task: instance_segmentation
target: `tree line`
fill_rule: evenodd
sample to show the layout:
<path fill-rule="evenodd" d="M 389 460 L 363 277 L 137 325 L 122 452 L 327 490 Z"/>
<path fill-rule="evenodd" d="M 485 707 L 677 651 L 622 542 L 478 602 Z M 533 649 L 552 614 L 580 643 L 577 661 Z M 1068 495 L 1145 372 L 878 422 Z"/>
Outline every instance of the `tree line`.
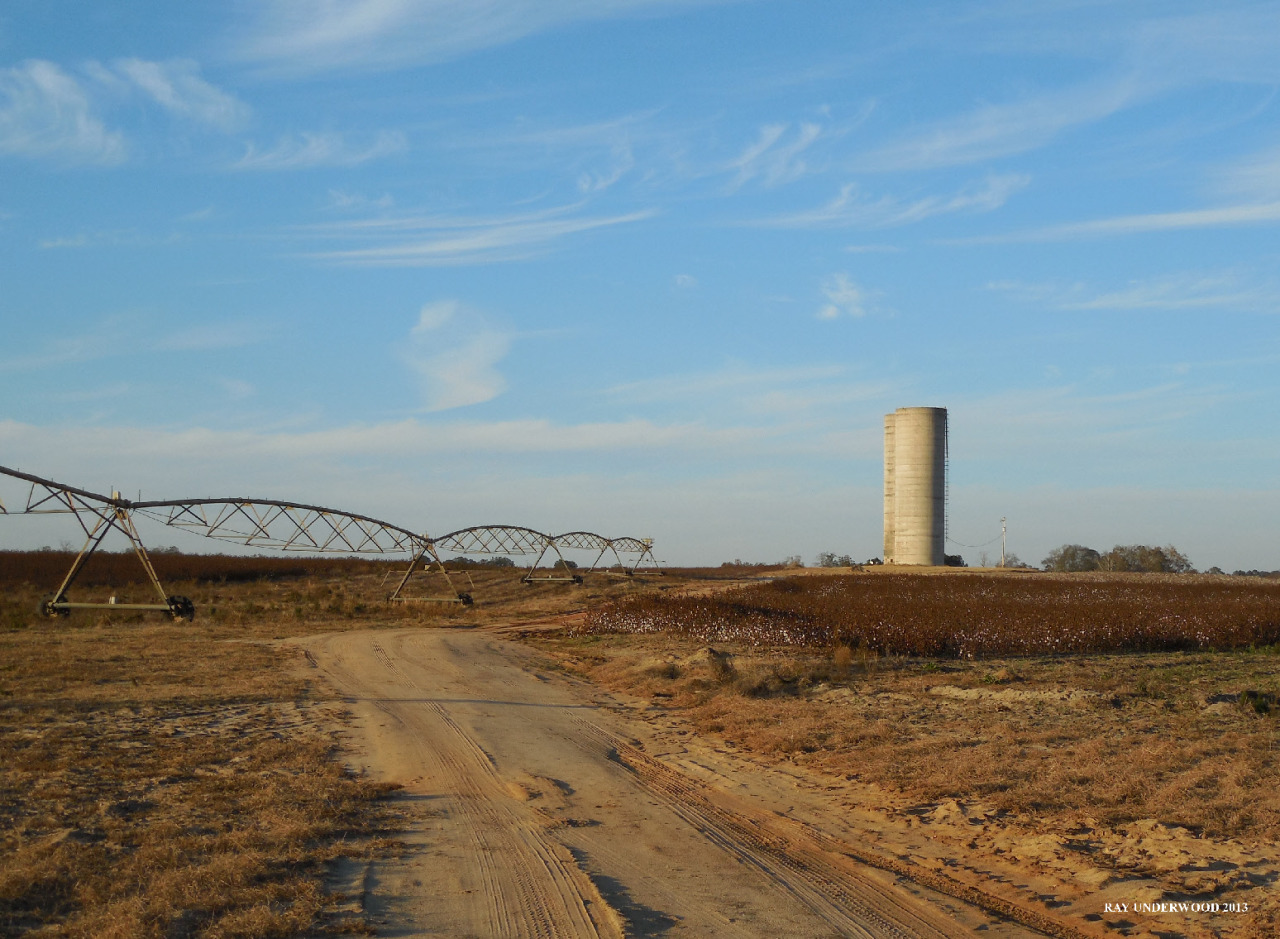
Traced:
<path fill-rule="evenodd" d="M 1065 544 L 1050 552 L 1041 563 L 1045 571 L 1066 572 L 1086 572 L 1091 571 L 1114 572 L 1185 573 L 1194 573 L 1195 569 L 1188 557 L 1172 545 L 1161 546 L 1139 545 L 1117 545 L 1104 554 L 1092 548 L 1077 544 Z"/>

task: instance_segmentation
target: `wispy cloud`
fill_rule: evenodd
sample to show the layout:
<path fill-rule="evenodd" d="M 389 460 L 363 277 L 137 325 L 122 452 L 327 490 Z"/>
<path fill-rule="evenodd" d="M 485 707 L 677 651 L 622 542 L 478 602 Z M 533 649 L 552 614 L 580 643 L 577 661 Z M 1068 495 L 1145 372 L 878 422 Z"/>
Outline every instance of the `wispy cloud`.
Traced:
<path fill-rule="evenodd" d="M 803 122 L 794 133 L 788 137 L 789 124 L 773 124 L 762 127 L 756 140 L 727 166 L 734 175 L 732 187 L 736 189 L 752 180 L 758 180 L 768 187 L 796 180 L 808 173 L 809 167 L 801 156 L 822 134 L 821 125 Z"/>
<path fill-rule="evenodd" d="M 7 359 L 0 359 L 0 372 L 33 371 L 149 352 L 197 352 L 242 347 L 259 343 L 269 336 L 269 329 L 257 322 L 235 321 L 205 324 L 172 331 L 165 331 L 139 317 L 111 316 L 66 336 L 51 340 L 43 351 Z"/>
<path fill-rule="evenodd" d="M 838 366 L 820 365 L 786 368 L 756 368 L 733 364 L 713 371 L 687 375 L 668 375 L 612 386 L 604 393 L 637 402 L 677 401 L 770 386 L 830 380 L 840 377 L 844 370 Z"/>
<path fill-rule="evenodd" d="M 817 365 L 794 367 L 754 367 L 738 362 L 708 372 L 665 376 L 617 385 L 604 390 L 604 394 L 630 405 L 669 406 L 683 415 L 715 416 L 720 426 L 740 426 L 749 421 L 776 434 L 792 434 L 804 425 L 806 440 L 791 439 L 790 447 L 805 447 L 814 443 L 815 426 L 804 421 L 828 419 L 833 412 L 839 412 L 839 426 L 847 427 L 847 415 L 843 409 L 849 404 L 884 398 L 891 389 L 886 383 L 875 380 L 852 380 L 843 366 Z"/>
<path fill-rule="evenodd" d="M 134 58 L 119 60 L 109 65 L 89 60 L 76 75 L 50 61 L 30 60 L 14 68 L 0 69 L 0 153 L 33 158 L 53 156 L 71 162 L 114 165 L 124 161 L 129 152 L 123 131 L 109 128 L 104 116 L 112 107 L 139 96 L 173 116 L 196 125 L 223 131 L 236 130 L 247 118 L 249 110 L 246 104 L 204 80 L 196 63 L 189 60 L 147 61 Z"/>
<path fill-rule="evenodd" d="M 109 130 L 94 109 L 88 95 L 78 80 L 52 62 L 33 60 L 14 68 L 0 70 L 0 153 L 31 158 L 54 156 L 77 162 L 111 164 L 122 162 L 128 153 L 123 135 L 118 131 Z"/>
<path fill-rule="evenodd" d="M 931 127 L 910 134 L 897 141 L 866 153 L 854 160 L 855 169 L 876 172 L 895 172 L 967 165 L 1030 151 L 1043 146 L 1065 130 L 1101 120 L 1145 99 L 1156 90 L 1143 82 L 1128 77 L 1057 92 L 1052 92 L 1013 103 L 985 105 L 965 114 L 937 122 Z"/>
<path fill-rule="evenodd" d="M 249 117 L 249 107 L 231 95 L 214 86 L 203 78 L 197 63 L 184 59 L 159 62 L 132 58 L 114 61 L 114 71 L 167 111 L 177 116 L 226 131 L 238 130 Z"/>
<path fill-rule="evenodd" d="M 1004 205 L 1012 195 L 1029 184 L 1031 177 L 1015 174 L 988 177 L 949 196 L 928 196 L 912 200 L 904 200 L 889 196 L 872 199 L 864 196 L 856 184 L 844 185 L 835 199 L 815 209 L 751 222 L 754 226 L 803 229 L 818 229 L 856 227 L 870 228 L 891 227 L 915 223 L 934 216 L 963 212 L 983 212 L 992 211 Z"/>
<path fill-rule="evenodd" d="M 306 227 L 299 232 L 316 237 L 357 237 L 381 242 L 369 247 L 314 253 L 310 257 L 347 264 L 374 266 L 443 266 L 482 263 L 526 258 L 546 250 L 554 242 L 567 236 L 596 229 L 637 222 L 653 217 L 657 212 L 648 210 L 608 217 L 587 217 L 571 215 L 580 206 L 564 206 L 542 212 L 493 218 L 404 217 L 375 219 Z"/>
<path fill-rule="evenodd" d="M 159 336 L 155 339 L 153 348 L 162 351 L 177 351 L 192 352 L 245 347 L 262 342 L 270 336 L 271 329 L 259 321 L 230 321 L 228 322 L 200 324 Z"/>
<path fill-rule="evenodd" d="M 817 314 L 819 319 L 832 320 L 845 316 L 860 318 L 866 314 L 868 297 L 864 289 L 852 281 L 846 274 L 838 273 L 827 278 L 822 285 L 822 293 L 826 301 Z"/>
<path fill-rule="evenodd" d="M 354 193 L 333 189 L 329 189 L 328 194 L 331 208 L 345 210 L 390 209 L 394 204 L 394 200 L 390 194 L 385 193 L 378 197 L 370 197 L 360 193 Z"/>
<path fill-rule="evenodd" d="M 1216 172 L 1215 189 L 1223 195 L 1238 198 L 1243 197 L 1259 201 L 1270 202 L 1280 198 L 1280 146 L 1250 156 Z"/>
<path fill-rule="evenodd" d="M 599 192 L 611 187 L 635 167 L 635 158 L 629 146 L 624 144 L 618 144 L 612 150 L 610 167 L 603 171 L 585 171 L 579 175 L 578 188 L 581 193 Z"/>
<path fill-rule="evenodd" d="M 142 246 L 152 246 L 174 244 L 184 240 L 184 236 L 177 232 L 166 235 L 154 235 L 144 234 L 132 229 L 106 231 L 82 232 L 68 236 L 60 236 L 42 239 L 37 242 L 38 247 L 45 250 L 78 249 L 101 247 Z"/>
<path fill-rule="evenodd" d="M 107 386 L 100 386 L 83 390 L 65 391 L 57 394 L 57 400 L 68 403 L 97 403 L 107 399 L 116 398 L 122 398 L 134 394 L 137 390 L 136 386 L 127 382 L 117 382 Z"/>
<path fill-rule="evenodd" d="M 889 253 L 895 253 L 902 250 L 899 246 L 886 244 L 860 244 L 858 245 L 848 245 L 842 250 L 852 254 Z"/>
<path fill-rule="evenodd" d="M 1245 3 L 1233 6 L 1225 4 L 1187 14 L 1178 12 L 1164 17 L 1144 17 L 1134 31 L 1130 56 L 1136 69 L 1156 80 L 1174 84 L 1205 80 L 1237 82 L 1273 86 L 1280 82 L 1280 60 L 1276 55 L 1275 37 L 1280 34 L 1280 10 L 1268 3 Z"/>
<path fill-rule="evenodd" d="M 1164 381 L 1115 390 L 1100 390 L 1086 385 L 1064 384 L 1048 387 L 1012 388 L 990 395 L 954 399 L 947 407 L 955 416 L 954 426 L 964 426 L 964 436 L 953 435 L 952 454 L 957 462 L 972 459 L 1000 459 L 1019 450 L 1036 449 L 1047 455 L 1075 449 L 1115 447 L 1130 459 L 1151 458 L 1143 449 L 1159 432 L 1239 400 L 1239 394 L 1227 388 L 1190 384 L 1184 381 Z"/>
<path fill-rule="evenodd" d="M 952 240 L 947 243 L 962 244 L 987 244 L 1067 240 L 1182 230 L 1264 224 L 1280 221 L 1280 200 L 1182 211 L 1128 215 L 1082 222 L 1064 224 L 1005 234 Z"/>
<path fill-rule="evenodd" d="M 289 170 L 319 167 L 346 167 L 355 166 L 380 158 L 404 152 L 408 149 L 408 142 L 404 135 L 398 132 L 382 131 L 373 141 L 362 146 L 350 144 L 341 133 L 303 133 L 281 138 L 271 149 L 261 150 L 249 143 L 242 158 L 233 165 L 234 170 Z"/>
<path fill-rule="evenodd" d="M 608 120 L 536 127 L 525 119 L 505 128 L 486 125 L 480 130 L 464 128 L 432 143 L 455 153 L 465 153 L 468 162 L 489 172 L 523 172 L 540 171 L 571 180 L 580 194 L 588 195 L 611 189 L 623 180 L 638 178 L 652 185 L 660 176 L 660 165 L 679 162 L 673 152 L 679 152 L 683 142 L 673 132 L 654 127 L 657 108 L 624 114 Z"/>
<path fill-rule="evenodd" d="M 1259 312 L 1280 312 L 1280 293 L 1272 286 L 1249 283 L 1236 274 L 1222 274 L 1211 276 L 1183 275 L 1132 281 L 1120 288 L 1100 291 L 1082 284 L 1031 284 L 1013 281 L 991 282 L 987 288 L 1007 294 L 1023 304 L 1058 310 L 1093 310 L 1162 311 L 1230 308 Z"/>
<path fill-rule="evenodd" d="M 256 14 L 237 43 L 240 56 L 270 69 L 290 73 L 311 73 L 335 69 L 381 70 L 416 64 L 448 61 L 479 50 L 513 42 L 524 37 L 579 21 L 609 19 L 629 15 L 677 10 L 729 0 L 613 0 L 607 4 L 589 0 L 539 0 L 536 4 L 519 0 L 358 0 L 341 4 L 325 0 L 271 0 L 256 6 Z"/>
<path fill-rule="evenodd" d="M 489 326 L 480 313 L 453 300 L 443 300 L 424 305 L 401 353 L 405 361 L 418 376 L 422 385 L 424 404 L 427 411 L 442 411 L 490 401 L 506 389 L 506 381 L 496 367 L 510 350 L 511 336 Z"/>
<path fill-rule="evenodd" d="M 562 151 L 586 151 L 624 157 L 633 140 L 648 138 L 653 132 L 647 127 L 659 113 L 661 109 L 645 109 L 606 120 L 560 125 L 530 127 L 521 123 L 517 128 L 498 131 L 488 128 L 478 135 L 470 136 L 464 134 L 454 139 L 465 149 L 507 151 L 514 149 L 543 151 L 554 154 L 558 160 Z"/>
<path fill-rule="evenodd" d="M 431 420 L 413 418 L 400 421 L 335 427 L 311 431 L 265 430 L 218 430 L 196 427 L 181 430 L 135 427 L 80 427 L 65 431 L 0 418 L 0 441 L 7 451 L 33 452 L 41 441 L 78 441 L 76 452 L 82 459 L 95 455 L 128 453 L 133 464 L 153 458 L 168 462 L 180 453 L 182 462 L 242 465 L 242 461 L 266 461 L 270 477 L 281 480 L 284 467 L 302 464 L 314 469 L 314 460 L 323 459 L 336 465 L 348 462 L 354 453 L 366 458 L 473 456 L 478 453 L 531 454 L 671 450 L 695 451 L 718 455 L 730 448 L 753 444 L 770 436 L 769 431 L 753 428 L 710 428 L 696 421 L 668 424 L 642 419 L 571 424 L 541 419 L 491 421 Z"/>

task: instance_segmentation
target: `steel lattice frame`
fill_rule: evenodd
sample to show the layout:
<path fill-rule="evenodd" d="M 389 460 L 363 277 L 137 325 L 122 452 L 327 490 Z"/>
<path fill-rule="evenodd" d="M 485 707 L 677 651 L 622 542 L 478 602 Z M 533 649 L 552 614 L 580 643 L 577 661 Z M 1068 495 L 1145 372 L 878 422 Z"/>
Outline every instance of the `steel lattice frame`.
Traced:
<path fill-rule="evenodd" d="M 72 514 L 85 533 L 86 540 L 58 588 L 40 604 L 40 612 L 47 616 L 66 616 L 74 609 L 150 610 L 166 612 L 175 619 L 192 619 L 195 607 L 187 597 L 166 595 L 131 517 L 132 504 L 115 493 L 110 496 L 76 488 L 0 466 L 0 473 L 29 482 L 30 486 L 25 506 L 18 514 Z M 129 541 L 160 601 L 156 604 L 72 603 L 67 600 L 66 593 L 90 557 L 111 530 L 120 531 Z M 10 514 L 1 502 L 0 513 Z"/>
<path fill-rule="evenodd" d="M 652 552 L 653 539 L 625 536 L 610 540 L 615 551 L 626 554 L 636 554 L 637 558 L 628 570 L 629 574 L 637 571 L 646 558 L 652 566 L 649 570 L 653 573 L 661 575 L 663 572 Z"/>
<path fill-rule="evenodd" d="M 176 500 L 134 503 L 134 508 L 163 524 L 196 532 L 207 537 L 251 546 L 312 553 L 380 554 L 406 553 L 412 555 L 407 569 L 388 599 L 393 601 L 456 602 L 468 605 L 473 601 L 469 592 L 458 590 L 429 538 L 383 520 L 325 507 L 269 499 L 227 498 L 223 499 Z M 406 597 L 403 591 L 409 579 L 421 563 L 423 571 L 439 573 L 448 585 L 449 595 Z"/>
<path fill-rule="evenodd" d="M 561 549 L 597 550 L 597 555 L 587 571 L 600 572 L 599 563 L 606 553 L 612 553 L 622 574 L 629 576 L 635 573 L 641 562 L 648 558 L 654 573 L 663 573 L 652 553 L 652 540 L 626 536 L 613 539 L 590 531 L 576 531 L 553 535 L 520 526 L 487 525 L 464 528 L 430 540 L 441 551 L 468 554 L 515 556 L 537 555 L 523 578 L 526 582 L 582 582 L 581 575 L 537 575 L 538 568 L 549 551 L 557 557 L 551 569 L 570 570 Z M 622 554 L 637 554 L 637 560 L 628 566 Z"/>
<path fill-rule="evenodd" d="M 611 540 L 603 536 L 592 532 L 579 531 L 560 534 L 552 537 L 552 541 L 557 548 L 587 550 L 594 550 L 598 552 L 587 572 L 596 572 L 600 561 L 611 548 Z M 621 559 L 617 559 L 621 566 Z"/>
<path fill-rule="evenodd" d="M 451 593 L 446 597 L 415 597 L 421 601 L 471 603 L 471 595 L 456 589 L 428 537 L 384 521 L 331 508 L 277 500 L 236 497 L 181 500 L 130 501 L 115 493 L 109 497 L 1 466 L 0 473 L 31 483 L 25 507 L 19 513 L 11 513 L 0 503 L 1 514 L 73 514 L 88 538 L 58 590 L 40 606 L 44 615 L 64 615 L 75 609 L 163 610 L 178 618 L 191 619 L 195 611 L 190 599 L 166 595 L 131 517 L 136 513 L 169 526 L 195 532 L 209 538 L 256 547 L 313 553 L 382 554 L 405 552 L 413 556 L 407 572 L 389 599 L 404 600 L 403 587 L 418 564 L 443 575 Z M 69 603 L 65 593 L 109 531 L 118 530 L 128 538 L 162 604 Z"/>
<path fill-rule="evenodd" d="M 193 531 L 206 537 L 243 544 L 247 546 L 320 553 L 379 554 L 416 551 L 424 541 L 421 536 L 386 522 L 329 508 L 264 499 L 228 498 L 133 503 L 134 509 L 169 526 Z"/>
<path fill-rule="evenodd" d="M 461 529 L 432 539 L 432 543 L 439 549 L 466 554 L 477 554 L 501 556 L 536 556 L 522 579 L 525 583 L 544 582 L 561 582 L 582 583 L 582 576 L 575 574 L 556 574 L 556 570 L 568 572 L 569 568 L 552 536 L 521 526 L 499 525 L 484 525 Z M 548 574 L 537 576 L 538 567 L 549 550 L 558 558 Z"/>
<path fill-rule="evenodd" d="M 407 569 L 388 599 L 472 603 L 471 595 L 456 589 L 439 551 L 500 556 L 535 556 L 523 578 L 524 582 L 582 582 L 582 576 L 571 571 L 560 549 L 593 550 L 599 552 L 588 571 L 595 572 L 604 555 L 611 551 L 623 575 L 632 575 L 647 556 L 657 574 L 662 572 L 652 554 L 652 540 L 629 537 L 613 538 L 582 530 L 552 536 L 523 526 L 501 525 L 472 526 L 433 538 L 375 518 L 319 506 L 270 499 L 238 498 L 136 501 L 95 493 L 1 466 L 0 473 L 31 483 L 24 509 L 12 513 L 0 502 L 1 514 L 71 514 L 85 531 L 86 541 L 57 591 L 40 608 L 47 615 L 65 615 L 75 608 L 163 610 L 176 618 L 192 618 L 195 609 L 187 597 L 167 597 L 132 520 L 135 512 L 157 522 L 219 540 L 255 547 L 314 553 L 377 554 L 407 553 L 412 556 Z M 129 540 L 162 604 L 68 603 L 65 593 L 110 530 L 121 531 Z M 440 572 L 449 586 L 450 597 L 405 597 L 404 588 L 420 564 L 424 572 Z M 548 574 L 537 576 L 538 568 L 549 551 L 557 557 Z M 637 554 L 636 562 L 628 567 L 621 555 Z"/>

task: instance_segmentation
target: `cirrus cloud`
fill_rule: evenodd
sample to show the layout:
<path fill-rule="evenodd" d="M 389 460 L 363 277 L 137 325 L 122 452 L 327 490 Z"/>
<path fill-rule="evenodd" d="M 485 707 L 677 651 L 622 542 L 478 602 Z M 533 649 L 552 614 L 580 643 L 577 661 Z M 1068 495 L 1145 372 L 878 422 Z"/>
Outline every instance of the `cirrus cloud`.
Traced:
<path fill-rule="evenodd" d="M 55 157 L 67 162 L 110 165 L 124 162 L 130 153 L 124 131 L 108 126 L 107 117 L 113 107 L 140 97 L 171 115 L 194 125 L 228 133 L 242 125 L 250 113 L 247 105 L 203 79 L 197 63 L 185 59 L 160 62 L 133 58 L 118 60 L 109 65 L 89 60 L 75 73 L 47 60 L 29 60 L 16 67 L 0 70 L 0 153 L 30 158 Z"/>
<path fill-rule="evenodd" d="M 287 170 L 326 166 L 355 166 L 386 156 L 403 152 L 408 148 L 407 140 L 402 133 L 383 131 L 378 134 L 373 141 L 364 146 L 353 146 L 339 133 L 304 133 L 280 138 L 274 147 L 260 151 L 252 142 L 247 146 L 244 155 L 232 168 L 243 170 Z"/>
<path fill-rule="evenodd" d="M 74 162 L 113 164 L 122 162 L 128 152 L 122 132 L 108 129 L 96 110 L 81 82 L 54 63 L 40 60 L 30 60 L 15 68 L 0 70 L 0 154 L 37 158 L 55 156 Z"/>
<path fill-rule="evenodd" d="M 386 0 L 352 0 L 343 4 L 327 0 L 269 0 L 254 7 L 254 15 L 236 42 L 238 55 L 271 71 L 290 73 L 312 73 L 330 70 L 382 70 L 418 64 L 444 62 L 576 22 L 607 19 L 725 3 L 733 0 L 574 0 Z"/>

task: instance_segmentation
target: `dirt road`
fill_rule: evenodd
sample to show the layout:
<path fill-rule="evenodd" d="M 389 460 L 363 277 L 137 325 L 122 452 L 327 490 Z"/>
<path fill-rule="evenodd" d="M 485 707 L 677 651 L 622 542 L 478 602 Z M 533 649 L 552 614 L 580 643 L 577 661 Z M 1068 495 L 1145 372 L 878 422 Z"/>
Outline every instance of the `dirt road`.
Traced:
<path fill-rule="evenodd" d="M 643 728 L 588 688 L 540 668 L 531 652 L 489 630 L 417 630 L 348 632 L 297 640 L 315 669 L 346 698 L 356 719 L 348 731 L 351 758 L 379 780 L 400 783 L 405 849 L 401 856 L 347 872 L 349 891 L 383 936 L 520 937 L 660 936 L 916 937 L 1036 935 L 1028 927 L 996 920 L 983 911 L 852 861 L 834 840 L 787 812 L 795 782 L 704 752 L 693 762 L 664 759 Z"/>

